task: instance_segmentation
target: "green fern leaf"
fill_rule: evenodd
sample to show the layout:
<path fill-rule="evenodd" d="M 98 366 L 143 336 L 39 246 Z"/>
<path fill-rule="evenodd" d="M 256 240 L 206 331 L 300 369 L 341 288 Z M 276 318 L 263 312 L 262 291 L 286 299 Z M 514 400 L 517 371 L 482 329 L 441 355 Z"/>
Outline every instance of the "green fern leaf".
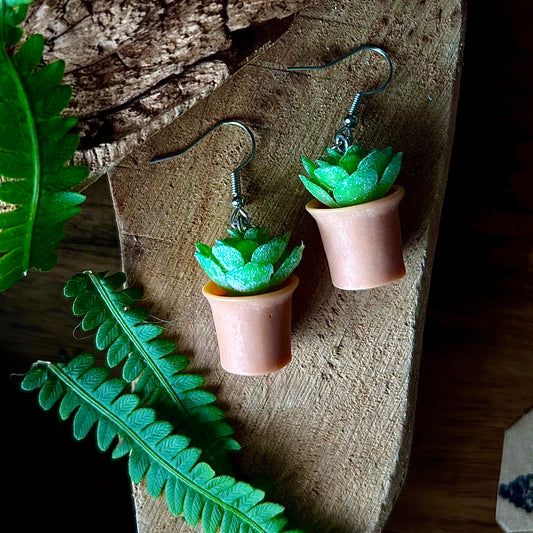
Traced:
<path fill-rule="evenodd" d="M 139 483 L 145 478 L 148 492 L 154 499 L 164 494 L 170 511 L 176 515 L 182 515 L 191 527 L 201 523 L 206 533 L 248 532 L 253 533 L 288 533 L 282 505 L 264 501 L 264 492 L 226 475 L 218 477 L 208 464 L 200 462 L 200 450 L 191 446 L 188 438 L 174 433 L 174 427 L 168 422 L 156 419 L 156 412 L 151 408 L 143 407 L 139 396 L 128 391 L 129 384 L 119 378 L 109 378 L 109 369 L 95 366 L 92 354 L 82 354 L 66 365 L 43 362 L 37 362 L 23 380 L 21 386 L 23 390 L 39 390 L 39 402 L 42 408 L 48 410 L 59 402 L 63 416 L 67 411 L 74 418 L 73 429 L 75 438 L 83 438 L 96 426 L 99 447 L 105 451 L 117 442 L 112 457 L 117 458 L 129 454 L 128 469 L 133 483 Z M 290 530 L 294 533 L 303 533 L 299 530 Z M 63 411 L 63 404 L 69 407 Z"/>
<path fill-rule="evenodd" d="M 54 251 L 65 235 L 63 228 L 67 220 L 79 212 L 84 195 L 67 190 L 83 181 L 88 176 L 88 169 L 82 166 L 64 167 L 77 150 L 79 136 L 69 132 L 76 123 L 76 118 L 59 116 L 70 100 L 72 88 L 60 84 L 64 73 L 64 63 L 60 61 L 39 68 L 45 42 L 41 35 L 31 35 L 12 57 L 8 53 L 8 48 L 17 42 L 23 34 L 18 26 L 26 14 L 26 2 L 13 0 L 0 0 L 0 292 L 8 289 L 31 269 L 49 271 L 55 266 L 57 259 Z"/>
<path fill-rule="evenodd" d="M 205 384 L 202 376 L 184 373 L 189 362 L 187 357 L 175 353 L 175 345 L 170 340 L 161 338 L 163 328 L 147 322 L 149 311 L 135 306 L 142 294 L 130 288 L 119 290 L 126 281 L 126 276 L 120 272 L 112 275 L 96 274 L 89 271 L 74 275 L 66 285 L 64 291 L 65 296 L 74 298 L 72 309 L 75 315 L 83 315 L 81 326 L 84 331 L 96 330 L 95 343 L 98 349 L 107 351 L 107 363 L 112 368 L 125 361 L 121 375 L 128 383 L 137 380 L 135 390 L 145 403 L 165 414 L 175 427 L 189 436 L 195 446 L 203 450 L 204 460 L 220 473 L 227 473 L 231 471 L 229 452 L 240 449 L 239 445 L 232 437 L 233 431 L 224 419 L 224 412 L 214 405 L 216 398 L 213 394 L 201 388 Z"/>

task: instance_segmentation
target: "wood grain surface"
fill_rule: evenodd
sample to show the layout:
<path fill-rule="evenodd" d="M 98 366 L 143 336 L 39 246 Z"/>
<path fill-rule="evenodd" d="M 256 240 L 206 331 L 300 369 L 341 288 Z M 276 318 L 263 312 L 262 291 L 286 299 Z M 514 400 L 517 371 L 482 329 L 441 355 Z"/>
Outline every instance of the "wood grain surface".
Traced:
<path fill-rule="evenodd" d="M 267 51 L 242 68 L 224 84 L 113 169 L 110 176 L 125 269 L 131 282 L 142 288 L 145 300 L 166 323 L 180 350 L 190 356 L 193 370 L 201 371 L 226 408 L 244 450 L 236 459 L 237 468 L 248 476 L 274 479 L 272 498 L 287 505 L 297 523 L 312 531 L 347 533 L 376 531 L 383 527 L 404 480 L 409 454 L 424 317 L 433 255 L 452 142 L 464 29 L 461 1 L 433 2 L 391 1 L 358 4 L 330 1 L 311 4 L 299 13 L 289 30 Z M 369 148 L 391 145 L 405 154 L 400 184 L 407 190 L 401 211 L 407 277 L 387 286 L 367 291 L 345 292 L 332 287 L 317 229 L 303 207 L 310 198 L 298 180 L 301 155 L 318 156 L 330 145 L 355 91 L 381 86 L 388 73 L 385 62 L 369 52 L 321 73 L 288 73 L 285 66 L 327 62 L 369 42 L 388 50 L 396 67 L 393 82 L 385 92 L 363 101 L 363 117 L 355 135 Z M 215 332 L 208 306 L 200 291 L 207 279 L 193 258 L 195 241 L 211 243 L 225 234 L 231 212 L 228 176 L 246 155 L 248 139 L 236 128 L 219 129 L 182 157 L 154 165 L 148 163 L 155 156 L 183 149 L 212 126 L 225 119 L 241 119 L 257 133 L 257 156 L 241 175 L 252 221 L 278 234 L 291 230 L 293 243 L 305 242 L 306 248 L 299 272 L 301 281 L 294 298 L 293 329 L 293 362 L 284 370 L 266 377 L 247 378 L 226 373 L 219 366 Z M 151 500 L 141 484 L 135 491 L 139 532 L 189 531 L 182 517 L 171 517 L 164 500 Z"/>
<path fill-rule="evenodd" d="M 530 23 L 533 13 L 528 0 L 491 0 L 469 4 L 465 54 L 455 140 L 431 282 L 421 363 L 416 418 L 409 471 L 404 488 L 383 531 L 387 533 L 498 533 L 494 515 L 504 430 L 533 404 L 531 384 L 533 376 L 533 295 L 531 279 L 533 208 L 531 197 L 533 122 L 529 102 L 533 87 L 533 52 Z M 92 346 L 92 338 L 77 340 L 71 336 L 76 323 L 60 290 L 70 275 L 86 268 L 115 270 L 121 266 L 114 215 L 105 181 L 100 181 L 87 190 L 88 199 L 81 214 L 67 225 L 68 237 L 59 247 L 60 265 L 50 274 L 31 273 L 28 278 L 0 297 L 0 344 L 4 390 L 7 389 L 9 451 L 6 508 L 22 533 L 48 527 L 57 532 L 135 531 L 126 464 L 99 453 L 91 439 L 74 443 L 69 424 L 59 422 L 55 413 L 44 413 L 37 408 L 34 396 L 18 392 L 19 373 L 26 371 L 31 361 L 41 358 L 54 359 L 58 353 L 77 354 Z M 491 88 L 496 84 L 504 89 L 495 101 Z"/>

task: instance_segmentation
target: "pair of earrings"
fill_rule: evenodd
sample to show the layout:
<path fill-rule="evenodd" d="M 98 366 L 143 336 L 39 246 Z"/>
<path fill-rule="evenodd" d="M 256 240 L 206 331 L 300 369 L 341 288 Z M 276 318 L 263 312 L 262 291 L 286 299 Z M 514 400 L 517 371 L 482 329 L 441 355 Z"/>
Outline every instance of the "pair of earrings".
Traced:
<path fill-rule="evenodd" d="M 288 250 L 290 233 L 273 238 L 264 227 L 254 226 L 244 208 L 246 198 L 241 194 L 240 171 L 255 157 L 256 145 L 252 131 L 239 121 L 224 121 L 214 126 L 183 151 L 150 161 L 157 163 L 183 154 L 216 129 L 225 125 L 237 126 L 246 132 L 251 142 L 251 152 L 247 159 L 231 173 L 232 211 L 228 238 L 217 240 L 213 247 L 197 242 L 195 257 L 211 281 L 204 286 L 203 293 L 211 307 L 216 330 L 222 367 L 229 372 L 241 375 L 261 375 L 271 373 L 287 365 L 291 359 L 290 331 L 292 296 L 300 280 L 293 272 L 302 259 L 304 244 Z M 348 290 L 366 289 L 385 284 L 405 276 L 398 208 L 404 189 L 393 184 L 401 168 L 402 153 L 394 153 L 391 147 L 367 152 L 360 142 L 354 143 L 352 130 L 358 123 L 357 110 L 363 96 L 383 91 L 392 79 L 393 69 L 390 57 L 379 47 L 363 46 L 324 66 L 312 67 L 290 67 L 289 71 L 316 70 L 328 68 L 364 50 L 375 51 L 386 59 L 390 74 L 382 87 L 355 94 L 342 126 L 335 134 L 333 145 L 326 150 L 326 155 L 316 161 L 301 157 L 307 176 L 300 175 L 301 183 L 315 198 L 305 206 L 317 223 L 324 247 L 333 285 L 338 288 Z"/>

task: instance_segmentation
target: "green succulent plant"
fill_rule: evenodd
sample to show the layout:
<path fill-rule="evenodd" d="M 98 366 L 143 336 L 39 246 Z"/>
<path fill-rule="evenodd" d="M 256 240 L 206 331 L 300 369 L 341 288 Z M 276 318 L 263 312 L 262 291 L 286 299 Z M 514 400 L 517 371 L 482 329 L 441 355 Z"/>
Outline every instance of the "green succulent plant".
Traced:
<path fill-rule="evenodd" d="M 229 237 L 217 241 L 213 247 L 200 243 L 196 243 L 195 257 L 210 279 L 230 295 L 247 295 L 258 294 L 272 291 L 287 279 L 300 262 L 304 247 L 303 243 L 289 252 L 287 249 L 290 233 L 272 238 L 266 231 L 266 227 L 252 227 L 245 231 L 228 228 Z"/>
<path fill-rule="evenodd" d="M 365 150 L 360 142 L 349 147 L 347 151 L 343 154 L 331 148 L 327 149 L 327 155 L 324 159 L 314 162 L 306 157 L 302 157 L 302 163 L 310 178 L 299 175 L 302 182 L 309 192 L 319 201 L 329 207 L 343 207 L 355 205 L 379 199 L 385 195 L 393 184 L 400 170 L 402 161 L 402 152 L 393 154 L 393 149 L 389 147 L 382 149 L 374 149 L 370 153 Z"/>

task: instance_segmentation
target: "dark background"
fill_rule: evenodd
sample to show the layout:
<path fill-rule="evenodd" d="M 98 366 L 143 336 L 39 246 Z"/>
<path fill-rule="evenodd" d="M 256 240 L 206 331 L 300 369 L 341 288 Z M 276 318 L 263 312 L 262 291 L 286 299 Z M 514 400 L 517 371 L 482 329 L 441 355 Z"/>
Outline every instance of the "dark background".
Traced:
<path fill-rule="evenodd" d="M 529 0 L 469 1 L 468 5 L 466 42 L 455 138 L 434 266 L 426 322 L 412 455 L 407 482 L 386 528 L 386 533 L 438 532 L 479 533 L 500 531 L 494 520 L 504 430 L 533 405 L 533 314 L 532 297 L 533 227 L 531 185 L 533 174 L 532 97 L 533 82 L 533 3 Z M 85 267 L 88 256 L 95 267 L 115 262 L 119 269 L 118 242 L 106 182 L 102 180 L 87 191 L 88 200 L 63 243 L 56 277 L 34 274 L 0 297 L 0 348 L 4 388 L 7 392 L 8 483 L 8 497 L 4 522 L 17 524 L 8 530 L 25 532 L 44 527 L 56 532 L 135 531 L 134 510 L 125 461 L 114 461 L 98 451 L 91 437 L 77 443 L 72 439 L 71 422 L 59 422 L 56 410 L 44 413 L 37 405 L 35 395 L 19 392 L 20 374 L 28 369 L 29 361 L 11 338 L 39 352 L 57 322 L 64 323 L 66 353 L 70 353 L 75 320 L 64 319 L 70 310 L 59 292 L 70 274 Z M 20 321 L 21 300 L 54 283 L 59 297 L 41 310 L 36 300 L 34 312 L 40 321 L 39 327 Z"/>

